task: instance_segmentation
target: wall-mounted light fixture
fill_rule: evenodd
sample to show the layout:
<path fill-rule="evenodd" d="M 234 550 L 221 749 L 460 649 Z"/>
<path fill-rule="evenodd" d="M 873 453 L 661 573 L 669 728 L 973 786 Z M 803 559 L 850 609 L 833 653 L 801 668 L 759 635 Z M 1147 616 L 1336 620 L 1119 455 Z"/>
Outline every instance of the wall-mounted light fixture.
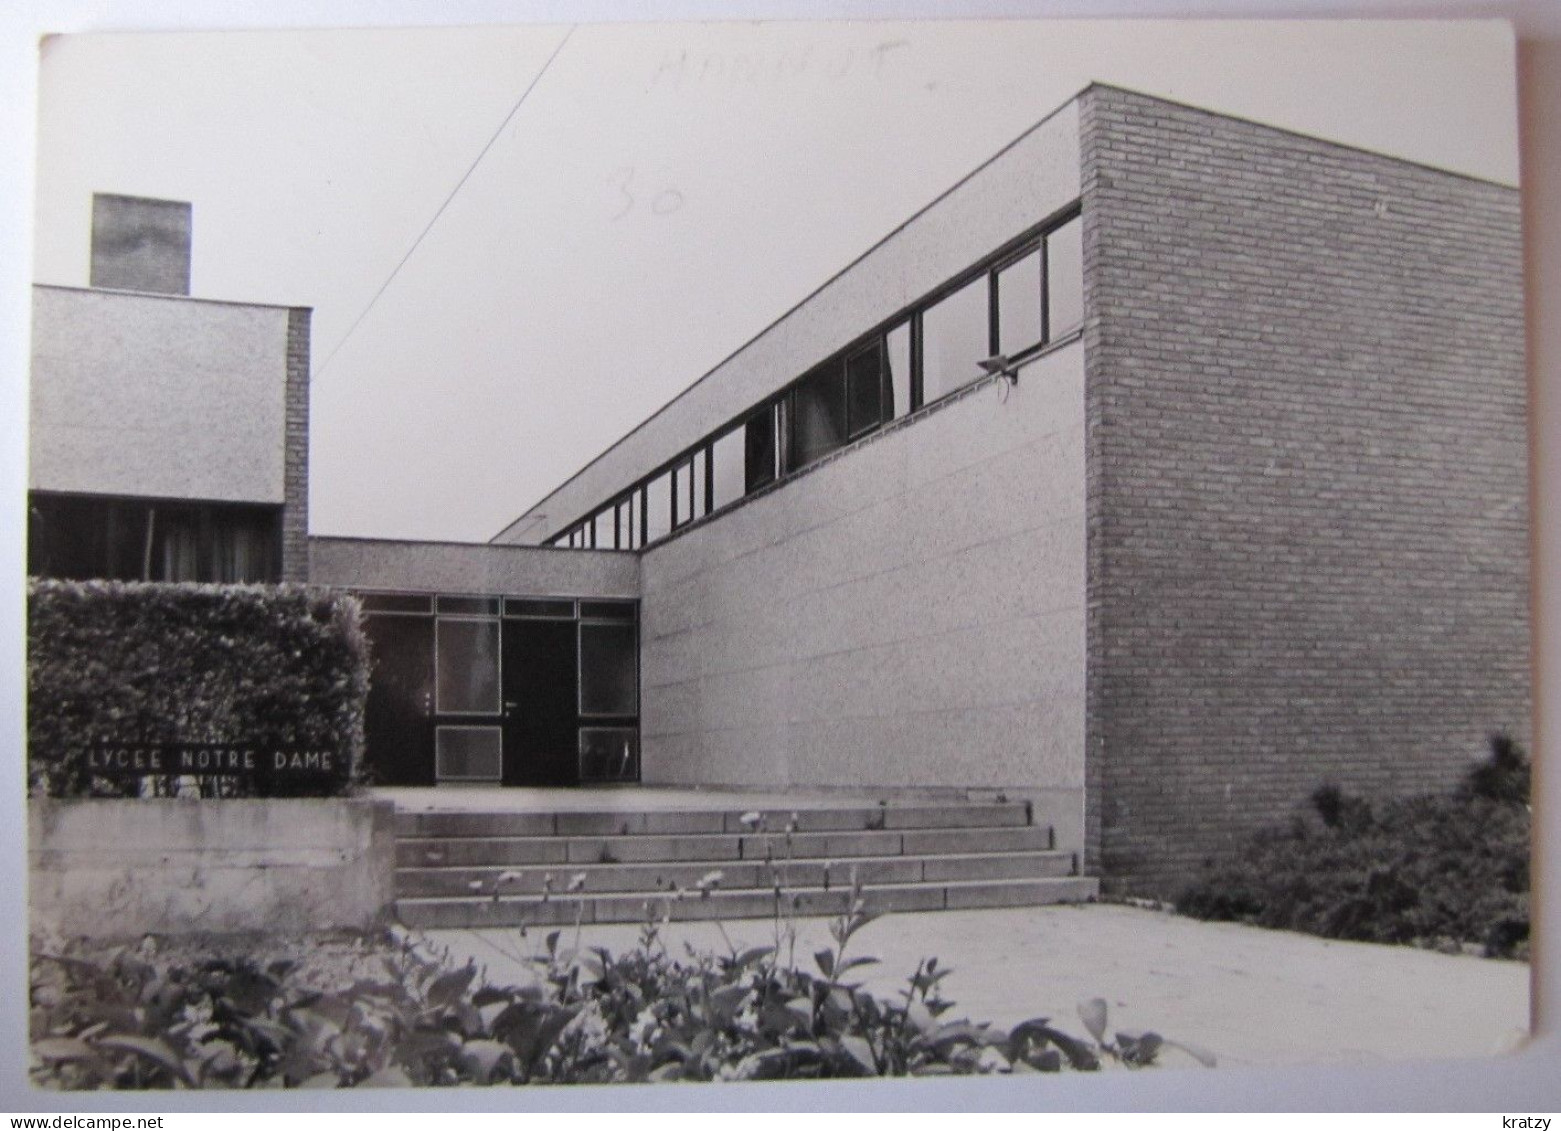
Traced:
<path fill-rule="evenodd" d="M 979 366 L 987 375 L 999 375 L 1007 379 L 1011 386 L 1017 386 L 1018 371 L 1009 357 L 1002 353 L 998 353 L 977 362 Z"/>

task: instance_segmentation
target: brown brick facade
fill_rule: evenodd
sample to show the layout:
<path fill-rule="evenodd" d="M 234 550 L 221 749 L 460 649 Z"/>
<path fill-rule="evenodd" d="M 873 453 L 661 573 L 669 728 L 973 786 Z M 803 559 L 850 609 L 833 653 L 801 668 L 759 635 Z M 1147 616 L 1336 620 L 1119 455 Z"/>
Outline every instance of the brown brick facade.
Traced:
<path fill-rule="evenodd" d="M 286 420 L 284 463 L 284 500 L 282 542 L 282 576 L 285 581 L 307 581 L 309 569 L 308 522 L 308 484 L 311 309 L 291 308 L 288 313 L 285 408 Z"/>
<path fill-rule="evenodd" d="M 1088 865 L 1117 890 L 1170 893 L 1207 856 L 1236 849 L 1255 827 L 1283 818 L 1324 780 L 1372 795 L 1437 789 L 1451 783 L 1497 729 L 1530 740 L 1526 418 L 1518 200 L 1516 191 L 1118 90 L 1095 86 L 1083 96 L 1081 120 L 1087 302 L 1088 688 Z"/>

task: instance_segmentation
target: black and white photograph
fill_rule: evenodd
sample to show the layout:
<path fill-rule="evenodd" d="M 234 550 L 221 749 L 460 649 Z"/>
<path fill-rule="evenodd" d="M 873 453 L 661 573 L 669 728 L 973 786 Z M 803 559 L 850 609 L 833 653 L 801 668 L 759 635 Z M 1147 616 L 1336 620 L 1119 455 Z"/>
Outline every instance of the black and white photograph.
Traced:
<path fill-rule="evenodd" d="M 23 749 L 13 764 L 25 842 L 25 1105 L 52 1094 L 284 1090 L 449 1089 L 481 1105 L 808 1105 L 807 1080 L 840 1105 L 917 1104 L 927 1079 L 959 1078 L 963 1107 L 1145 1104 L 1270 1071 L 1518 1064 L 1532 1041 L 1533 487 L 1515 30 L 1502 20 L 587 20 L 545 23 L 65 32 L 39 42 L 25 403 Z"/>

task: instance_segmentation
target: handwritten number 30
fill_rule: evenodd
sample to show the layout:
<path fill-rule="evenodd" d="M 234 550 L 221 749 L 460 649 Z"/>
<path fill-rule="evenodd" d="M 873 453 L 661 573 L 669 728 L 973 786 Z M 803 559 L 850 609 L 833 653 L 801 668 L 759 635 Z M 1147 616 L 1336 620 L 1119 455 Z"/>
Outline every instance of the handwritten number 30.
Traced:
<path fill-rule="evenodd" d="M 620 207 L 611 219 L 615 221 L 622 219 L 635 209 L 638 203 L 638 198 L 632 186 L 636 171 L 635 167 L 630 166 L 619 170 L 616 181 L 622 202 Z M 650 201 L 649 206 L 652 213 L 659 216 L 667 215 L 679 210 L 684 202 L 683 194 L 674 187 L 668 186 L 659 191 Z"/>

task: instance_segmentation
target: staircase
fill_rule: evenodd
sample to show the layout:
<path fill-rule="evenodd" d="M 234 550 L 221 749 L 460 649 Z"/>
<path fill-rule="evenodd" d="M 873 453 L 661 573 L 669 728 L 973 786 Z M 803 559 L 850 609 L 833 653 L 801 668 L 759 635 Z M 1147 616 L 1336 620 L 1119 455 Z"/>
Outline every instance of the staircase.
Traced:
<path fill-rule="evenodd" d="M 687 920 L 770 917 L 779 898 L 788 912 L 803 916 L 834 915 L 846 910 L 854 876 L 871 911 L 921 911 L 1028 906 L 1089 900 L 1097 894 L 1097 880 L 1078 875 L 1074 853 L 1056 850 L 1051 828 L 1033 824 L 1028 804 L 1004 802 L 954 802 L 817 807 L 755 811 L 699 809 L 605 812 L 397 812 L 397 913 L 404 924 L 425 929 L 586 923 L 639 922 L 652 914 Z"/>

